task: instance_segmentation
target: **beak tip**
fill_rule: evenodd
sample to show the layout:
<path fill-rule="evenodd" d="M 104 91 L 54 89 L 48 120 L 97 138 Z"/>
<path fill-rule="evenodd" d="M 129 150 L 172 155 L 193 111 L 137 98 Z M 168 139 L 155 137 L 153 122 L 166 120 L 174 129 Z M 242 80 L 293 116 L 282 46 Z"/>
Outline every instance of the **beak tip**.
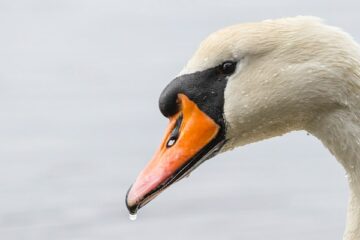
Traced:
<path fill-rule="evenodd" d="M 130 203 L 129 200 L 129 193 L 131 190 L 132 186 L 131 185 L 127 192 L 125 200 L 126 206 L 130 214 L 136 214 L 139 208 L 139 204 L 135 202 L 132 202 L 130 198 Z"/>

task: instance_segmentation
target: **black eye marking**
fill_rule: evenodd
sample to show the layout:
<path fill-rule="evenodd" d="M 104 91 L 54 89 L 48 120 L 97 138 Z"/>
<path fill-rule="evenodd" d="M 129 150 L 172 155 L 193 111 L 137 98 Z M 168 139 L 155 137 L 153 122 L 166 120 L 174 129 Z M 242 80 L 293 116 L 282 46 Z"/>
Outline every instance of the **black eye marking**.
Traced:
<path fill-rule="evenodd" d="M 162 114 L 166 117 L 170 117 L 179 112 L 179 103 L 177 103 L 177 97 L 179 93 L 186 95 L 191 100 L 197 104 L 200 109 L 210 117 L 216 121 L 219 125 L 223 126 L 224 124 L 223 114 L 224 100 L 224 92 L 230 74 L 225 74 L 222 70 L 222 65 L 221 63 L 216 66 L 206 69 L 205 70 L 179 76 L 169 83 L 162 92 L 159 99 L 159 108 Z M 230 61 L 223 61 L 227 63 L 229 62 L 233 64 L 227 65 L 226 63 L 225 72 L 230 73 L 228 66 L 234 66 L 232 71 L 236 72 L 237 61 Z"/>
<path fill-rule="evenodd" d="M 229 75 L 235 72 L 236 68 L 236 62 L 230 61 L 227 61 L 223 62 L 220 66 L 220 71 L 222 74 Z"/>
<path fill-rule="evenodd" d="M 175 126 L 173 130 L 170 135 L 169 140 L 167 142 L 166 147 L 169 148 L 173 146 L 176 142 L 179 136 L 180 132 L 179 129 L 180 131 L 181 122 L 182 124 L 183 117 L 181 114 L 176 121 Z"/>

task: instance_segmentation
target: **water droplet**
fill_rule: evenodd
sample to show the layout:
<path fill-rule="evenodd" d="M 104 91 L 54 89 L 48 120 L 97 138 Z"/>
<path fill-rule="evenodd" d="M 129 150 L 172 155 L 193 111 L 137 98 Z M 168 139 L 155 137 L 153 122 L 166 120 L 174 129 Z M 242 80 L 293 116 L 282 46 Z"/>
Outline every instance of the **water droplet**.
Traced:
<path fill-rule="evenodd" d="M 129 218 L 131 221 L 135 221 L 137 218 L 137 214 L 135 213 L 133 214 L 129 213 Z"/>

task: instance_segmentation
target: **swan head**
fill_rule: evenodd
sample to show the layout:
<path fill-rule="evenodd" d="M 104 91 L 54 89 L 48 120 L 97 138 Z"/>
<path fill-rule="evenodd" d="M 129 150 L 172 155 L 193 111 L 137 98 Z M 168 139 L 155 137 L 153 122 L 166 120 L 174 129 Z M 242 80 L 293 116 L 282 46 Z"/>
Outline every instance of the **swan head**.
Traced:
<path fill-rule="evenodd" d="M 286 133 L 290 131 L 304 129 L 323 114 L 347 106 L 343 97 L 348 89 L 343 82 L 355 66 L 351 56 L 358 53 L 357 46 L 349 36 L 338 29 L 324 25 L 319 19 L 311 17 L 297 17 L 231 26 L 214 33 L 205 39 L 182 71 L 161 93 L 159 104 L 161 113 L 170 119 L 170 123 L 160 146 L 153 158 L 139 175 L 127 194 L 126 203 L 130 212 L 134 213 L 173 183 L 185 176 L 204 161 L 221 152 L 243 145 Z"/>

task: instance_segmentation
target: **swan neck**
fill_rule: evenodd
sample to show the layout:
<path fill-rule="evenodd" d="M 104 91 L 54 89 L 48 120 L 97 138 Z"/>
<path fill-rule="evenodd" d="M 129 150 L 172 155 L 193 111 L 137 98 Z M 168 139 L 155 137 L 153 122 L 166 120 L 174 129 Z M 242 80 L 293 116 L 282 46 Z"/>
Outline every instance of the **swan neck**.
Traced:
<path fill-rule="evenodd" d="M 346 228 L 343 240 L 351 240 L 360 239 L 360 116 L 358 109 L 351 108 L 349 107 L 319 116 L 309 127 L 307 130 L 320 139 L 341 164 L 344 167 L 349 185 L 350 191 Z"/>

